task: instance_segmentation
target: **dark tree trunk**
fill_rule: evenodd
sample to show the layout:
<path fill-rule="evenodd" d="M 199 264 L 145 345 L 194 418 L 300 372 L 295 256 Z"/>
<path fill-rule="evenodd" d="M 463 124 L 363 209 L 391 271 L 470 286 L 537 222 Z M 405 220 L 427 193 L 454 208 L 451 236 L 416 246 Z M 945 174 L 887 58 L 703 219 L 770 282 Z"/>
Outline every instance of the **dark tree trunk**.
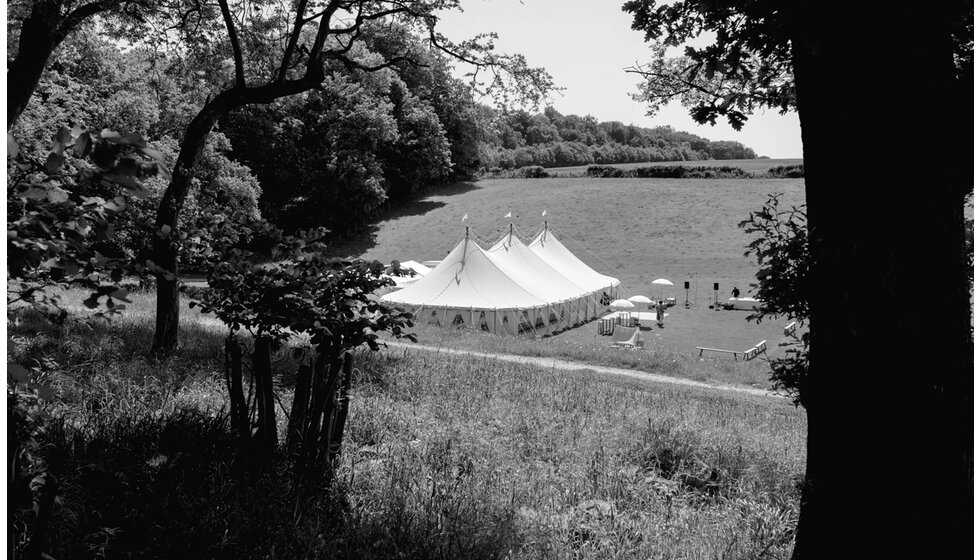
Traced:
<path fill-rule="evenodd" d="M 178 343 L 179 313 L 179 283 L 178 256 L 180 245 L 178 226 L 179 216 L 187 196 L 193 176 L 193 170 L 199 160 L 210 132 L 218 120 L 233 110 L 249 104 L 263 104 L 313 88 L 324 80 L 323 68 L 317 61 L 311 65 L 301 79 L 272 83 L 258 87 L 250 88 L 240 85 L 222 92 L 204 106 L 187 127 L 170 182 L 162 198 L 155 223 L 156 231 L 153 244 L 154 264 L 159 268 L 157 272 L 157 304 L 156 327 L 151 354 L 162 357 L 172 354 L 176 351 Z"/>
<path fill-rule="evenodd" d="M 242 361 L 242 348 L 233 337 L 229 337 L 225 347 L 229 362 L 228 371 L 228 387 L 231 406 L 231 417 L 232 429 L 236 432 L 243 443 L 247 443 L 250 436 L 250 428 L 248 414 L 248 407 L 243 388 Z"/>
<path fill-rule="evenodd" d="M 807 466 L 794 558 L 944 558 L 964 554 L 972 545 L 972 363 L 971 307 L 965 271 L 964 196 L 969 187 L 952 168 L 967 163 L 943 159 L 943 144 L 962 140 L 947 129 L 957 119 L 970 124 L 969 108 L 951 106 L 951 55 L 948 13 L 905 4 L 837 6 L 814 3 L 803 9 L 804 25 L 794 39 L 794 67 L 805 160 L 809 239 L 814 262 L 807 296 L 811 304 L 810 373 L 800 391 L 808 414 Z M 905 159 L 904 141 L 935 149 L 930 160 Z M 857 158 L 853 168 L 841 169 L 842 158 Z"/>
<path fill-rule="evenodd" d="M 328 461 L 332 471 L 341 454 L 343 437 L 349 406 L 349 392 L 353 367 L 353 363 L 352 354 L 349 352 L 344 355 L 343 369 L 343 373 L 338 390 L 337 405 L 336 413 L 331 432 L 330 441 L 328 449 L 329 454 Z"/>
<path fill-rule="evenodd" d="M 253 357 L 253 374 L 255 378 L 256 385 L 257 429 L 256 436 L 260 457 L 271 459 L 274 454 L 278 444 L 277 424 L 275 410 L 274 391 L 271 366 L 271 346 L 269 338 L 258 336 L 255 340 L 255 345 Z"/>
<path fill-rule="evenodd" d="M 307 420 L 313 375 L 313 365 L 304 363 L 298 368 L 296 384 L 287 433 L 287 450 L 291 455 L 296 454 L 301 450 L 304 430 Z"/>
<path fill-rule="evenodd" d="M 335 394 L 343 363 L 341 359 L 328 351 L 320 355 L 313 386 L 313 395 L 309 413 L 309 424 L 307 425 L 304 444 L 305 449 L 304 456 L 314 475 L 318 474 L 325 465 L 326 457 L 326 449 L 329 438 L 329 425 L 334 414 Z"/>
<path fill-rule="evenodd" d="M 37 86 L 49 57 L 62 38 L 57 29 L 60 22 L 58 6 L 53 2 L 36 2 L 29 17 L 24 22 L 20 32 L 17 55 L 7 70 L 7 127 L 8 131 L 12 128 L 27 105 Z"/>
<path fill-rule="evenodd" d="M 153 246 L 154 264 L 159 268 L 157 275 L 156 329 L 151 353 L 158 356 L 170 355 L 177 350 L 180 309 L 178 256 L 180 244 L 178 220 L 193 178 L 193 170 L 200 158 L 211 130 L 218 118 L 226 113 L 232 107 L 216 100 L 205 107 L 189 125 L 182 143 L 169 185 L 163 196 L 157 213 Z"/>
<path fill-rule="evenodd" d="M 8 131 L 14 126 L 27 105 L 37 86 L 50 55 L 71 32 L 89 18 L 112 9 L 120 4 L 122 0 L 97 0 L 82 4 L 63 14 L 74 3 L 61 0 L 36 0 L 31 3 L 31 11 L 27 18 L 23 20 L 19 33 L 17 53 L 7 70 L 7 127 Z"/>

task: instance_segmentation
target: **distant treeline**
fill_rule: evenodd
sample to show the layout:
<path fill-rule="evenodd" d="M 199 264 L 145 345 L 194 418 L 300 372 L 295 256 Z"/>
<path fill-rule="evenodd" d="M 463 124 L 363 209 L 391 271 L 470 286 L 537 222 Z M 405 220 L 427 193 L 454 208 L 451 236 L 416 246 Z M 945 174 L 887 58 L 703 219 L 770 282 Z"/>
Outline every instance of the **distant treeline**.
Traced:
<path fill-rule="evenodd" d="M 738 178 L 804 178 L 803 165 L 776 166 L 763 173 L 750 172 L 738 167 L 726 166 L 659 165 L 627 169 L 606 165 L 588 165 L 584 172 L 550 172 L 541 166 L 527 166 L 509 170 L 498 170 L 485 176 L 487 178 L 543 178 L 566 177 L 619 178 L 696 178 L 715 179 Z"/>
<path fill-rule="evenodd" d="M 752 149 L 733 141 L 713 141 L 666 126 L 649 128 L 626 125 L 618 121 L 600 122 L 591 116 L 563 115 L 549 106 L 542 114 L 532 115 L 523 111 L 498 115 L 486 137 L 487 149 L 482 155 L 482 162 L 491 173 L 530 166 L 553 167 L 647 162 L 752 159 L 758 157 Z"/>

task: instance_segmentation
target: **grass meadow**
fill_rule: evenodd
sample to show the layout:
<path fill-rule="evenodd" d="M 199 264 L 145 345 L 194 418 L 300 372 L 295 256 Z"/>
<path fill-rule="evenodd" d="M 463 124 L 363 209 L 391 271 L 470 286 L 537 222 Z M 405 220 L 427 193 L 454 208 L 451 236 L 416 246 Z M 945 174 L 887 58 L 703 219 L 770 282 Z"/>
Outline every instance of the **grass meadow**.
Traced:
<path fill-rule="evenodd" d="M 675 285 L 664 289 L 662 294 L 684 300 L 683 281 L 691 282 L 690 297 L 700 308 L 713 301 L 713 283 L 720 283 L 719 299 L 726 300 L 733 286 L 738 286 L 743 295 L 749 295 L 749 285 L 755 281 L 756 263 L 743 255 L 751 238 L 736 226 L 754 210 L 760 209 L 770 193 L 782 193 L 785 205 L 805 203 L 803 179 L 502 179 L 459 184 L 439 190 L 386 216 L 362 234 L 336 243 L 334 248 L 339 255 L 381 260 L 440 260 L 462 239 L 466 225 L 477 238 L 491 244 L 506 232 L 511 221 L 503 216 L 513 211 L 515 229 L 527 239 L 541 230 L 545 217 L 560 240 L 582 260 L 600 272 L 620 279 L 622 294 L 661 295 L 661 288 L 649 285 L 655 278 L 669 278 Z"/>
<path fill-rule="evenodd" d="M 345 446 L 335 485 L 297 495 L 288 470 L 248 469 L 228 426 L 223 354 L 225 330 L 218 321 L 182 304 L 181 353 L 163 363 L 146 358 L 153 337 L 153 292 L 135 292 L 121 317 L 52 326 L 27 309 L 8 309 L 8 362 L 28 367 L 47 398 L 28 427 L 37 445 L 32 450 L 58 482 L 58 498 L 48 523 L 49 553 L 54 558 L 197 558 L 620 559 L 789 558 L 798 514 L 799 482 L 805 469 L 806 416 L 786 399 L 602 376 L 592 370 L 564 371 L 477 357 L 392 348 L 358 353 Z M 648 283 L 663 276 L 676 284 L 662 293 L 694 305 L 669 307 L 665 328 L 643 327 L 645 350 L 610 349 L 593 322 L 546 338 L 498 337 L 480 332 L 417 326 L 420 343 L 441 347 L 554 358 L 645 371 L 716 384 L 769 388 L 766 362 L 696 356 L 694 345 L 744 350 L 764 338 L 775 353 L 784 322 L 747 323 L 746 312 L 708 310 L 711 282 L 721 282 L 721 300 L 735 284 L 746 294 L 756 265 L 741 255 L 748 241 L 735 224 L 775 191 L 797 205 L 803 201 L 802 180 L 541 179 L 484 181 L 449 186 L 392 213 L 363 234 L 334 246 L 339 255 L 387 260 L 438 260 L 462 236 L 462 214 L 478 237 L 489 242 L 504 231 L 508 210 L 521 234 L 532 235 L 540 225 L 544 208 L 555 233 L 588 264 L 622 280 L 622 295 L 662 295 Z M 286 348 L 274 358 L 280 435 L 285 431 L 297 364 Z M 75 318 L 85 318 L 82 293 L 68 292 L 64 297 Z M 13 516 L 13 540 L 24 534 L 23 516 Z"/>
<path fill-rule="evenodd" d="M 590 372 L 564 372 L 477 358 L 393 350 L 357 354 L 351 415 L 337 484 L 329 491 L 297 497 L 281 477 L 242 474 L 221 412 L 226 409 L 221 346 L 225 332 L 214 320 L 191 311 L 183 313 L 181 357 L 160 365 L 143 357 L 152 333 L 152 295 L 137 293 L 121 319 L 56 329 L 25 310 L 10 313 L 8 361 L 35 367 L 35 380 L 50 385 L 54 397 L 39 437 L 44 456 L 63 489 L 52 518 L 52 557 L 201 557 L 462 558 L 788 558 L 798 511 L 798 486 L 805 462 L 805 414 L 780 398 L 722 394 L 710 390 L 603 379 Z M 284 410 L 289 410 L 291 377 L 296 365 L 285 351 L 274 360 Z"/>

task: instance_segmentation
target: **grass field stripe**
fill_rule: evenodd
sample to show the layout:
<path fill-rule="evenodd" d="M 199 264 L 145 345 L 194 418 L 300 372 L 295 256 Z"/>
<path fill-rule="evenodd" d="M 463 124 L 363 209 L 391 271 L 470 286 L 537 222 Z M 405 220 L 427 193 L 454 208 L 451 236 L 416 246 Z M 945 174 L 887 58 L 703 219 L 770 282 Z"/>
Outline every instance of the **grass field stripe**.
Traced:
<path fill-rule="evenodd" d="M 590 370 L 600 374 L 611 375 L 667 384 L 680 385 L 720 391 L 742 393 L 766 397 L 784 397 L 772 391 L 747 387 L 739 387 L 706 383 L 682 378 L 667 376 L 655 373 L 607 366 L 602 366 L 545 357 L 535 357 L 473 351 L 388 341 L 387 346 L 396 348 L 475 357 L 530 365 L 550 369 L 573 371 Z"/>

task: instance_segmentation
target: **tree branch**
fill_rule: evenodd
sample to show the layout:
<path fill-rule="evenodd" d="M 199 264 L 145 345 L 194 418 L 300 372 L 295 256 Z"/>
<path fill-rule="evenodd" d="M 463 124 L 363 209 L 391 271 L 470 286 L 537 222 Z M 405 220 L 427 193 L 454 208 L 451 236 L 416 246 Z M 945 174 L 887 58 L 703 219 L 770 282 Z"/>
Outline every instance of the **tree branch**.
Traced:
<path fill-rule="evenodd" d="M 83 5 L 69 12 L 64 18 L 58 28 L 57 34 L 59 41 L 65 37 L 85 20 L 97 14 L 108 10 L 124 2 L 126 0 L 100 0 L 98 1 Z"/>
<path fill-rule="evenodd" d="M 219 0 L 222 16 L 228 33 L 232 48 L 234 58 L 236 81 L 236 87 L 246 87 L 242 52 L 236 28 L 226 0 Z"/>
<path fill-rule="evenodd" d="M 300 0 L 297 6 L 296 18 L 285 49 L 280 67 L 274 81 L 281 82 L 285 80 L 286 75 L 292 55 L 295 50 L 302 28 L 308 20 L 304 20 L 303 15 L 306 9 L 307 0 Z M 326 8 L 321 14 L 326 12 Z"/>

